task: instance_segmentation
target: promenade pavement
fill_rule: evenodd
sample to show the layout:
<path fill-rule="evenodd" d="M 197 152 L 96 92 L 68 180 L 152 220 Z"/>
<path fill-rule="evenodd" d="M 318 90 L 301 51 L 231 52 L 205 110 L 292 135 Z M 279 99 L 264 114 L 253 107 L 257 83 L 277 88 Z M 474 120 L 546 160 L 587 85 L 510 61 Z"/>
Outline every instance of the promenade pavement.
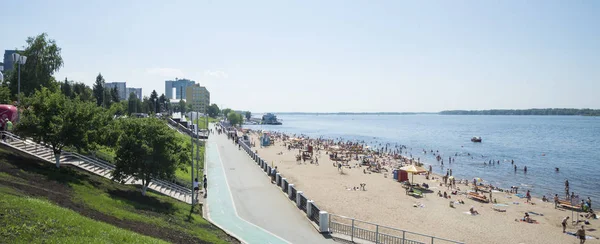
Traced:
<path fill-rule="evenodd" d="M 293 204 L 280 189 L 271 184 L 269 179 L 265 174 L 248 155 L 224 135 L 213 134 L 208 138 L 206 153 L 206 162 L 208 181 L 208 194 L 207 201 L 209 218 L 218 225 L 243 241 L 249 243 L 333 243 L 334 241 L 323 236 L 310 224 L 304 213 Z"/>

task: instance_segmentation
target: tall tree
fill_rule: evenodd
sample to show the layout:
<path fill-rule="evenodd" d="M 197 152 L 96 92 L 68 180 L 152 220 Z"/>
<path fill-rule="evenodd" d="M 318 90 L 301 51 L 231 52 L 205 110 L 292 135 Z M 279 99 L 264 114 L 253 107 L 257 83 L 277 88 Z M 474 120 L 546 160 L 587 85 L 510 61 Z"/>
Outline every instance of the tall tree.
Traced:
<path fill-rule="evenodd" d="M 151 93 L 150 98 L 151 103 L 152 101 L 153 108 L 152 106 L 152 111 L 154 111 L 153 115 L 154 114 L 159 113 L 159 98 L 157 93 L 154 89 Z"/>
<path fill-rule="evenodd" d="M 115 161 L 116 168 L 112 173 L 115 180 L 122 182 L 131 176 L 142 182 L 142 195 L 145 195 L 147 188 L 152 180 L 159 178 L 168 179 L 174 177 L 175 171 L 179 164 L 190 160 L 186 158 L 188 150 L 183 150 L 179 145 L 178 140 L 170 129 L 164 122 L 154 118 L 148 118 L 144 119 L 124 119 L 121 123 L 121 134 L 118 140 Z"/>
<path fill-rule="evenodd" d="M 229 118 L 228 115 L 232 110 L 228 108 L 224 109 L 222 111 L 224 118 Z"/>
<path fill-rule="evenodd" d="M 251 118 L 251 112 L 250 111 L 246 111 L 245 114 L 246 120 L 250 120 Z"/>
<path fill-rule="evenodd" d="M 96 78 L 96 81 L 93 87 L 93 94 L 96 100 L 97 107 L 98 106 L 102 106 L 106 104 L 104 102 L 105 94 L 104 88 L 105 84 L 105 80 L 101 74 L 100 72 Z M 106 106 L 104 107 L 109 107 L 107 106 Z"/>
<path fill-rule="evenodd" d="M 70 98 L 73 97 L 73 93 L 71 84 L 72 82 L 70 81 L 65 77 L 64 83 L 63 81 L 60 85 L 60 87 L 62 92 L 65 96 Z"/>
<path fill-rule="evenodd" d="M 114 103 L 116 103 L 120 102 L 120 98 L 118 90 L 116 87 L 113 87 L 110 92 L 111 96 L 109 97 L 111 97 L 111 101 Z"/>
<path fill-rule="evenodd" d="M 213 103 L 208 107 L 208 111 L 207 112 L 210 117 L 215 118 L 219 115 L 220 111 L 219 107 L 215 104 Z"/>
<path fill-rule="evenodd" d="M 183 114 L 187 113 L 186 112 L 187 106 L 185 101 L 184 100 L 180 100 L 179 103 L 179 111 Z"/>
<path fill-rule="evenodd" d="M 235 126 L 236 125 L 241 125 L 243 121 L 243 116 L 241 114 L 234 112 L 229 112 L 227 118 L 231 124 L 231 125 Z"/>
<path fill-rule="evenodd" d="M 61 50 L 53 39 L 48 39 L 46 32 L 34 37 L 30 37 L 26 40 L 27 44 L 24 50 L 19 52 L 22 55 L 27 56 L 26 64 L 21 66 L 21 74 L 20 91 L 26 96 L 34 93 L 36 89 L 39 89 L 43 87 L 53 87 L 55 82 L 53 75 L 56 72 L 63 66 L 63 60 L 60 54 Z M 18 88 L 18 75 L 9 75 L 9 87 L 12 94 L 16 95 Z M 16 68 L 17 63 L 15 63 Z"/>
<path fill-rule="evenodd" d="M 0 84 L 0 104 L 11 104 L 12 102 L 10 91 L 10 90 L 6 85 L 2 84 L 1 86 Z"/>
<path fill-rule="evenodd" d="M 152 101 L 151 102 L 148 96 L 144 96 L 142 102 L 142 113 L 150 114 L 152 111 L 154 107 Z"/>
<path fill-rule="evenodd" d="M 102 97 L 103 97 L 103 101 L 102 106 L 106 108 L 110 107 L 112 104 L 111 93 L 111 89 L 103 89 L 104 93 Z"/>
<path fill-rule="evenodd" d="M 95 133 L 94 124 L 94 117 L 97 113 L 95 105 L 89 102 L 84 102 L 78 99 L 68 99 L 65 95 L 58 91 L 54 92 L 44 87 L 36 92 L 31 97 L 24 99 L 23 107 L 24 108 L 20 123 L 16 127 L 17 133 L 23 136 L 33 138 L 34 141 L 46 143 L 50 145 L 55 155 L 56 163 L 56 167 L 60 166 L 59 158 L 63 148 L 66 146 L 73 146 L 79 148 L 88 148 L 90 133 Z"/>
<path fill-rule="evenodd" d="M 165 111 L 166 107 L 166 97 L 163 92 L 163 95 L 162 93 L 160 97 L 159 95 L 159 112 L 161 112 Z"/>
<path fill-rule="evenodd" d="M 133 92 L 129 94 L 128 103 L 128 111 L 127 109 L 128 114 L 137 113 L 139 112 L 137 108 L 138 108 L 137 105 L 139 99 L 138 99 L 136 95 Z"/>
<path fill-rule="evenodd" d="M 81 82 L 71 82 L 73 91 L 71 99 L 72 98 L 79 97 L 80 100 L 86 102 L 90 102 L 94 101 L 93 92 L 91 88 L 85 84 Z"/>

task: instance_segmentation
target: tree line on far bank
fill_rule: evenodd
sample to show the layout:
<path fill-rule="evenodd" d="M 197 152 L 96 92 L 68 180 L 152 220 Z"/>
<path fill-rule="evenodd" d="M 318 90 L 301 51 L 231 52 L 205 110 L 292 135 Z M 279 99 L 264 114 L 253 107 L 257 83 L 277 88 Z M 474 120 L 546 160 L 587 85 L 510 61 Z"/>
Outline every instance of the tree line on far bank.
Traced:
<path fill-rule="evenodd" d="M 439 114 L 446 115 L 550 115 L 591 116 L 600 116 L 600 109 L 585 109 L 563 108 L 548 108 L 546 109 L 534 109 L 512 110 L 500 110 L 502 109 L 494 110 L 455 110 L 443 111 Z"/>
<path fill-rule="evenodd" d="M 103 76 L 99 74 L 93 89 L 83 83 L 68 80 L 58 81 L 52 76 L 64 65 L 60 55 L 61 49 L 45 33 L 34 37 L 27 38 L 25 49 L 19 53 L 28 56 L 27 63 L 21 66 L 21 94 L 16 94 L 17 71 L 7 71 L 7 78 L 0 86 L 0 102 L 6 104 L 15 104 L 16 96 L 21 96 L 21 104 L 17 104 L 21 113 L 20 120 L 15 125 L 15 132 L 18 136 L 29 138 L 39 143 L 43 143 L 52 149 L 56 158 L 56 166 L 60 167 L 60 156 L 65 148 L 73 149 L 80 153 L 92 154 L 102 147 L 108 147 L 116 152 L 114 161 L 116 169 L 113 173 L 113 180 L 125 181 L 131 177 L 141 180 L 143 195 L 151 181 L 158 178 L 169 180 L 174 179 L 177 167 L 186 171 L 191 159 L 191 142 L 177 137 L 174 131 L 168 127 L 165 121 L 153 116 L 149 118 L 122 117 L 134 113 L 147 113 L 151 115 L 158 113 L 175 111 L 186 112 L 190 108 L 185 103 L 171 104 L 165 98 L 164 94 L 160 96 L 155 91 L 141 100 L 131 94 L 128 100 L 121 101 L 115 89 L 105 89 Z M 219 107 L 212 103 L 207 112 L 210 117 L 217 117 L 220 112 Z"/>

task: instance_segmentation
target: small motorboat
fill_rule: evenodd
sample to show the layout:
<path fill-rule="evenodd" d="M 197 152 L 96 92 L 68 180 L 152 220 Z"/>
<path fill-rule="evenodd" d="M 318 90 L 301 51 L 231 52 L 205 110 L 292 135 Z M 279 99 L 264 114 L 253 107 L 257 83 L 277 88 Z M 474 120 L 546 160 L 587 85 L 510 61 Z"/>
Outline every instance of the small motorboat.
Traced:
<path fill-rule="evenodd" d="M 475 142 L 482 142 L 482 138 L 480 137 L 474 137 L 470 139 L 472 140 L 470 141 Z"/>

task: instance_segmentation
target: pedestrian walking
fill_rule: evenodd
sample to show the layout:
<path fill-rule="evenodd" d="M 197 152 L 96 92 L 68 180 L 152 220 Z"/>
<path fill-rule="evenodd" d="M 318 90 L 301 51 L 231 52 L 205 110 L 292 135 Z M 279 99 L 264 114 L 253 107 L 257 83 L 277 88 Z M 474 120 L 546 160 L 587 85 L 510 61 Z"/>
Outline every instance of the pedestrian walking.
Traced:
<path fill-rule="evenodd" d="M 576 232 L 576 236 L 580 239 L 580 244 L 584 244 L 586 239 L 585 229 L 583 228 L 586 226 L 581 226 L 581 228 Z"/>
<path fill-rule="evenodd" d="M 564 218 L 563 219 L 562 221 L 563 233 L 565 233 L 567 224 L 569 218 L 568 216 Z"/>

